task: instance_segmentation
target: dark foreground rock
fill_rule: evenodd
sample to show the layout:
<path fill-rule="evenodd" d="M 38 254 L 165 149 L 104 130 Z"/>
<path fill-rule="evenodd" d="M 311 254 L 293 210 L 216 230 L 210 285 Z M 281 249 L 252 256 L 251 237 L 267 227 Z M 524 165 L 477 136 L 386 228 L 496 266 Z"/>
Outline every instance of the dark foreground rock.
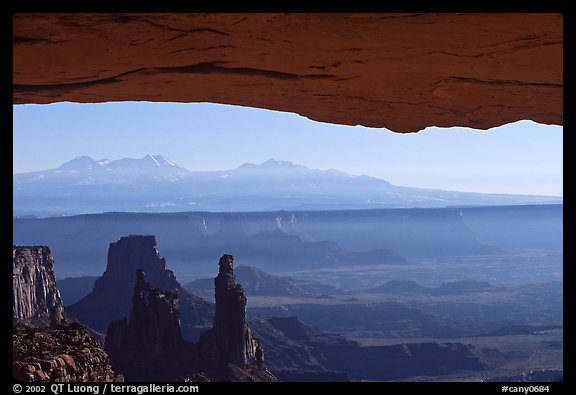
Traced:
<path fill-rule="evenodd" d="M 115 369 L 122 374 L 130 381 L 177 381 L 181 380 L 198 381 L 276 381 L 276 378 L 264 367 L 264 352 L 261 344 L 253 335 L 246 321 L 246 298 L 240 285 L 236 284 L 233 268 L 233 257 L 225 254 L 220 260 L 220 273 L 215 280 L 216 310 L 213 327 L 201 335 L 197 344 L 182 339 L 179 316 L 179 302 L 177 293 L 167 290 L 152 287 L 146 280 L 144 271 L 140 269 L 136 271 L 136 283 L 133 291 L 132 306 L 129 318 L 124 318 L 112 322 L 108 328 L 105 346 Z"/>
<path fill-rule="evenodd" d="M 136 276 L 136 282 L 133 293 L 132 308 L 128 319 L 124 318 L 111 323 L 108 329 L 105 344 L 106 349 L 116 370 L 123 372 L 128 380 L 145 380 L 158 381 L 169 380 L 186 373 L 186 365 L 193 361 L 188 357 L 194 353 L 194 346 L 183 341 L 180 329 L 177 295 L 173 292 L 154 288 L 145 280 L 145 273 L 139 269 Z"/>
<path fill-rule="evenodd" d="M 25 381 L 80 382 L 101 382 L 117 380 L 121 380 L 120 376 L 116 378 L 107 354 L 89 334 L 86 328 L 79 324 L 73 323 L 59 328 L 37 328 L 19 325 L 13 328 L 13 375 L 16 380 Z"/>

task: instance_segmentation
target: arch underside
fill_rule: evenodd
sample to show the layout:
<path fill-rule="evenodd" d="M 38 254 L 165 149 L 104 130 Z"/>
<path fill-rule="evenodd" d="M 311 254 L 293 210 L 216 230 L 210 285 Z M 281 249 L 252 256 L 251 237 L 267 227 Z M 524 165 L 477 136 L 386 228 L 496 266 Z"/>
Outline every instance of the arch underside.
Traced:
<path fill-rule="evenodd" d="M 562 124 L 563 58 L 562 15 L 556 14 L 15 14 L 13 32 L 13 103 L 29 103 L 135 101 L 180 102 L 214 102 L 293 112 L 318 121 L 339 124 L 384 127 L 397 132 L 415 132 L 430 126 L 465 126 L 484 129 L 523 119 L 549 124 Z"/>

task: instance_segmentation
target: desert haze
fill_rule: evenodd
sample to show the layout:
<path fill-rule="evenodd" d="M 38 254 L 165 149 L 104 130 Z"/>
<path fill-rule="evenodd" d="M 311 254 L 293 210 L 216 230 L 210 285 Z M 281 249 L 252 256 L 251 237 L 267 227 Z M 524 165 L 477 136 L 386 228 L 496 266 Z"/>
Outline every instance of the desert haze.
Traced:
<path fill-rule="evenodd" d="M 215 263 L 223 253 L 234 253 L 236 279 L 247 296 L 247 316 L 241 319 L 262 345 L 266 365 L 276 381 L 553 381 L 562 379 L 563 335 L 562 205 L 513 206 L 316 211 L 144 213 L 110 213 L 48 218 L 13 218 L 15 245 L 50 245 L 66 317 L 77 319 L 104 338 L 111 325 L 137 339 L 129 346 L 106 336 L 105 342 L 112 356 L 111 366 L 128 380 L 145 379 L 134 367 L 134 360 L 148 360 L 145 351 L 132 354 L 126 349 L 144 347 L 155 339 L 139 333 L 137 324 L 112 324 L 137 314 L 130 295 L 137 290 L 135 272 L 143 268 L 152 293 L 166 292 L 179 298 L 179 309 L 167 307 L 166 323 L 180 316 L 180 326 L 166 329 L 183 337 L 172 349 L 190 349 L 188 355 L 166 349 L 164 356 L 180 363 L 158 372 L 150 363 L 144 368 L 167 380 L 178 380 L 185 376 L 193 380 L 243 380 L 249 372 L 260 380 L 273 380 L 259 370 L 257 361 L 248 357 L 242 370 L 229 371 L 214 369 L 207 376 L 198 374 L 200 366 L 187 360 L 206 344 L 201 335 L 212 327 L 215 296 L 214 289 Z M 41 289 L 54 289 L 56 285 L 50 282 Z"/>

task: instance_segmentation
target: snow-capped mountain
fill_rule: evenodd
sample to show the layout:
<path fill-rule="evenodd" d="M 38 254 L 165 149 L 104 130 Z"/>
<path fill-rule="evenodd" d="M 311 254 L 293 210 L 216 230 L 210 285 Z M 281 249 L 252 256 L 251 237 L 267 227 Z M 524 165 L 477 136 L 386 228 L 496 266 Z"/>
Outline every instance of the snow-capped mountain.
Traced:
<path fill-rule="evenodd" d="M 70 171 L 68 172 L 81 171 L 92 170 L 102 168 L 109 162 L 105 159 L 97 161 L 88 156 L 79 156 L 63 164 L 54 170 L 63 171 Z"/>
<path fill-rule="evenodd" d="M 63 184 L 67 186 L 80 185 L 127 185 L 149 181 L 154 182 L 174 182 L 182 179 L 191 173 L 189 170 L 179 167 L 167 158 L 161 155 L 147 155 L 142 158 L 125 158 L 118 160 L 110 161 L 106 159 L 95 160 L 88 156 L 79 156 L 63 164 L 55 169 L 35 172 L 14 174 L 14 187 L 20 187 L 25 184 L 33 183 L 37 185 L 53 183 Z"/>
<path fill-rule="evenodd" d="M 246 163 L 237 168 L 225 171 L 195 172 L 180 167 L 162 155 L 147 155 L 140 159 L 128 158 L 111 161 L 105 159 L 95 160 L 86 156 L 77 157 L 55 169 L 13 175 L 14 215 L 36 214 L 41 215 L 70 214 L 112 211 L 172 212 L 177 211 L 247 211 L 353 209 L 404 207 L 438 207 L 468 205 L 494 205 L 519 204 L 562 203 L 562 198 L 516 195 L 500 195 L 446 191 L 395 186 L 384 180 L 366 176 L 352 176 L 337 170 L 315 170 L 290 162 L 271 159 L 260 164 Z"/>

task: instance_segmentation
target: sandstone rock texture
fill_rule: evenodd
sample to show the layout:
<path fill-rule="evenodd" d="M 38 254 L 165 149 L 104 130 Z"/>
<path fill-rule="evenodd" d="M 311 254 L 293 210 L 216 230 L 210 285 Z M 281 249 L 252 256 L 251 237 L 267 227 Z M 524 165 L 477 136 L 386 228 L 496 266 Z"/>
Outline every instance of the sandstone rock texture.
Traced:
<path fill-rule="evenodd" d="M 563 20 L 561 14 L 518 13 L 514 14 L 264 14 L 13 14 L 13 103 L 139 101 L 176 102 L 214 102 L 294 112 L 318 121 L 341 124 L 388 128 L 397 132 L 414 132 L 429 126 L 466 126 L 484 129 L 523 119 L 552 124 L 563 124 Z"/>
<path fill-rule="evenodd" d="M 165 260 L 159 253 L 155 237 L 151 235 L 133 235 L 120 238 L 117 242 L 110 243 L 108 253 L 107 268 L 103 274 L 95 283 L 93 291 L 75 304 L 66 307 L 66 311 L 81 322 L 98 331 L 105 333 L 111 321 L 120 319 L 129 315 L 133 304 L 133 289 L 137 283 L 134 274 L 139 268 L 147 274 L 147 281 L 154 287 L 167 290 L 178 294 L 184 339 L 196 340 L 198 336 L 210 326 L 214 312 L 214 305 L 190 293 L 180 285 L 172 271 L 167 269 Z"/>
<path fill-rule="evenodd" d="M 100 348 L 96 340 L 90 336 L 88 329 L 76 322 L 70 323 L 65 315 L 59 291 L 56 285 L 54 273 L 54 261 L 50 249 L 45 246 L 21 247 L 13 246 L 13 325 L 13 374 L 15 379 L 22 381 L 45 381 L 58 382 L 81 381 L 113 381 L 115 376 L 105 351 Z"/>
<path fill-rule="evenodd" d="M 64 310 L 59 291 L 56 285 L 54 273 L 54 261 L 49 247 L 44 246 L 24 247 L 13 246 L 13 323 L 27 323 L 42 326 L 55 326 L 64 320 Z"/>
<path fill-rule="evenodd" d="M 13 335 L 13 374 L 15 379 L 22 381 L 79 382 L 122 381 L 121 377 L 115 375 L 107 355 L 81 324 L 73 323 L 69 325 L 51 329 L 34 328 L 19 325 L 14 328 Z"/>

